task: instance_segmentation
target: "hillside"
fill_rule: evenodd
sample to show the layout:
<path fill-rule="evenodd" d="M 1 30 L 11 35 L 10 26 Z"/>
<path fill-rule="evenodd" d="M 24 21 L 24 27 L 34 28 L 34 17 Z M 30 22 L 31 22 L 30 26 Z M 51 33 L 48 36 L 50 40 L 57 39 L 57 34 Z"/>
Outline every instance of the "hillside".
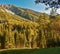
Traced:
<path fill-rule="evenodd" d="M 60 47 L 60 15 L 52 16 L 50 16 L 44 13 L 43 14 L 41 13 L 36 12 L 32 10 L 22 8 L 11 5 L 6 5 L 2 4 L 4 5 L 0 5 L 0 49 L 7 49 L 12 48 L 10 49 L 15 48 L 21 48 L 19 49 L 24 48 L 22 49 L 26 48 L 30 49 L 41 48 L 47 48 L 56 47 Z M 27 15 L 24 14 L 28 13 L 27 14 Z M 29 18 L 30 16 L 30 20 Z M 35 20 L 32 20 L 33 19 Z"/>
<path fill-rule="evenodd" d="M 12 14 L 12 12 L 7 12 L 5 8 L 0 7 L 0 47 L 1 49 L 8 48 L 22 47 L 24 47 L 24 42 L 25 40 L 26 42 L 25 37 L 26 39 L 25 32 L 27 32 L 27 29 L 31 29 L 29 28 L 34 29 L 31 31 L 35 30 L 35 29 L 38 25 L 38 24 L 29 20 L 25 19 L 22 17 L 15 14 Z M 17 46 L 20 45 L 19 41 L 20 43 L 21 41 L 21 46 Z M 9 11 L 9 10 L 8 9 L 8 11 Z M 17 35 L 17 36 L 16 37 L 16 35 Z M 15 39 L 14 40 L 14 38 L 15 38 Z M 23 43 L 22 44 L 22 42 L 23 42 Z M 15 46 L 14 47 L 14 45 L 15 45 Z"/>
<path fill-rule="evenodd" d="M 5 20 L 12 23 L 13 21 L 14 23 L 13 24 L 18 22 L 22 22 L 20 23 L 25 22 L 29 22 L 34 23 L 32 21 L 25 19 L 22 17 L 15 14 L 12 14 L 12 12 L 6 12 L 10 10 L 5 11 L 7 10 L 1 7 L 0 8 L 0 20 Z"/>
<path fill-rule="evenodd" d="M 11 11 L 17 15 L 29 20 L 33 21 L 37 21 L 38 17 L 40 13 L 29 9 L 25 9 L 20 7 L 15 7 L 17 6 L 11 5 L 1 4 L 0 7 L 4 8 Z"/>

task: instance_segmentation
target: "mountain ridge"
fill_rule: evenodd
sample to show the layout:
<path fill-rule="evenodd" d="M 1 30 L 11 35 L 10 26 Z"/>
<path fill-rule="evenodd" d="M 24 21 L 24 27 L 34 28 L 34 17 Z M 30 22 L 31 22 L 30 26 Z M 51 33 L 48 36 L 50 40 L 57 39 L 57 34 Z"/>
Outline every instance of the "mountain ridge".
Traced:
<path fill-rule="evenodd" d="M 37 12 L 33 10 L 23 8 L 19 7 L 17 7 L 13 5 L 7 4 L 9 5 L 5 4 L 0 4 L 0 7 L 4 8 L 8 10 L 9 10 L 17 15 L 29 20 L 33 21 L 37 21 L 38 17 L 38 15 L 43 14 L 38 12 Z"/>

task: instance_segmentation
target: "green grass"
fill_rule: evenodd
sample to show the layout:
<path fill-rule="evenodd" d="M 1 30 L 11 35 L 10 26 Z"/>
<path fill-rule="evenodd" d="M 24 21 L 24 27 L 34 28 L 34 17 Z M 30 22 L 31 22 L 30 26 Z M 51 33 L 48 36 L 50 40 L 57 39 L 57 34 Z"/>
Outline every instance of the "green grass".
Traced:
<path fill-rule="evenodd" d="M 1 51 L 0 54 L 60 54 L 60 48 L 48 48 L 44 49 L 22 49 L 18 50 L 20 49 L 16 50 L 13 50 Z"/>

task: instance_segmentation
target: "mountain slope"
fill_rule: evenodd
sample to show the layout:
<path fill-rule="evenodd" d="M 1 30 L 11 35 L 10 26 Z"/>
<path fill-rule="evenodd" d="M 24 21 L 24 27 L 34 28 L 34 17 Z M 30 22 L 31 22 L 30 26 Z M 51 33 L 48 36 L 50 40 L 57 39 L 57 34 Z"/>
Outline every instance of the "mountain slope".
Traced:
<path fill-rule="evenodd" d="M 16 24 L 19 23 L 26 22 L 24 23 L 29 22 L 30 22 L 34 24 L 35 23 L 31 21 L 23 18 L 23 17 L 17 15 L 12 12 L 11 11 L 4 8 L 0 7 L 0 21 L 4 20 L 14 24 L 15 22 Z"/>
<path fill-rule="evenodd" d="M 29 20 L 36 21 L 37 21 L 38 17 L 38 15 L 41 13 L 31 10 L 22 8 L 11 5 L 1 4 L 0 7 L 4 8 L 11 11 L 17 15 Z"/>
<path fill-rule="evenodd" d="M 37 28 L 38 24 L 36 23 L 26 19 L 24 19 L 24 18 L 15 14 L 11 14 L 11 13 L 6 11 L 5 8 L 0 7 L 0 43 L 1 45 L 0 45 L 0 49 L 4 49 L 5 48 L 6 49 L 6 48 L 15 48 L 20 46 L 20 47 L 24 47 L 24 42 L 27 41 L 27 37 L 26 36 L 28 34 L 27 32 L 29 32 L 30 33 L 31 31 L 32 35 L 34 35 L 34 30 L 35 30 L 35 28 Z M 16 35 L 18 35 L 16 36 Z M 19 44 L 20 44 L 20 45 Z M 18 45 L 19 45 L 19 46 Z"/>
<path fill-rule="evenodd" d="M 37 12 L 26 9 L 20 8 L 21 7 L 16 7 L 12 5 L 1 5 L 0 8 L 0 49 L 7 49 L 12 48 L 10 49 L 15 48 L 30 48 L 28 49 L 35 48 L 45 48 L 56 47 L 60 47 L 60 15 L 53 16 L 49 16 L 46 14 L 41 14 Z M 35 21 L 37 21 L 35 20 L 39 19 L 37 24 L 37 22 L 33 22 Z"/>

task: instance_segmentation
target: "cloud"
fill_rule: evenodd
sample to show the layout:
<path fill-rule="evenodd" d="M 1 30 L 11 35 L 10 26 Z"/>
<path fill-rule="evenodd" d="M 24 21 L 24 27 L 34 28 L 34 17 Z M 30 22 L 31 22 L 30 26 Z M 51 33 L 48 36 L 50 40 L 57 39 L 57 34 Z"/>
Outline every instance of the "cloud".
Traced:
<path fill-rule="evenodd" d="M 58 14 L 60 14 L 60 7 L 57 11 Z"/>
<path fill-rule="evenodd" d="M 49 9 L 44 11 L 44 13 L 49 14 L 50 14 L 51 8 L 49 8 Z"/>
<path fill-rule="evenodd" d="M 49 14 L 50 14 L 51 8 L 49 9 L 44 11 L 44 13 Z M 58 11 L 56 13 L 60 14 L 60 8 L 56 10 Z"/>

